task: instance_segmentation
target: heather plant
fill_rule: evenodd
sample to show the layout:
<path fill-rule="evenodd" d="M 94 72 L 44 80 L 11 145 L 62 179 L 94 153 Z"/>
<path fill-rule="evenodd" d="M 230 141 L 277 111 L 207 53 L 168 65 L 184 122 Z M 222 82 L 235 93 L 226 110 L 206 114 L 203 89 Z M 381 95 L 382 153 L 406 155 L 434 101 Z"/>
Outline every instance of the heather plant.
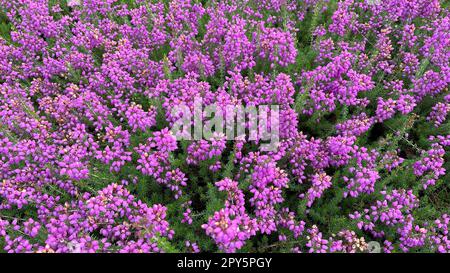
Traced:
<path fill-rule="evenodd" d="M 449 2 L 444 0 L 304 0 L 224 0 L 202 1 L 180 0 L 149 1 L 141 0 L 0 0 L 0 251 L 12 253 L 29 252 L 296 252 L 370 252 L 375 244 L 383 252 L 450 252 L 450 19 Z M 280 118 L 260 120 L 255 113 L 245 113 L 242 134 L 230 138 L 213 123 L 215 117 L 205 109 L 213 105 L 222 110 L 217 116 L 228 117 L 227 109 L 269 109 Z M 195 135 L 197 121 L 214 129 L 213 138 L 177 138 L 172 129 L 184 116 L 179 108 L 189 111 L 188 133 Z M 260 128 L 277 133 L 274 149 L 262 149 L 268 140 L 261 137 Z M 256 128 L 257 137 L 248 136 Z"/>

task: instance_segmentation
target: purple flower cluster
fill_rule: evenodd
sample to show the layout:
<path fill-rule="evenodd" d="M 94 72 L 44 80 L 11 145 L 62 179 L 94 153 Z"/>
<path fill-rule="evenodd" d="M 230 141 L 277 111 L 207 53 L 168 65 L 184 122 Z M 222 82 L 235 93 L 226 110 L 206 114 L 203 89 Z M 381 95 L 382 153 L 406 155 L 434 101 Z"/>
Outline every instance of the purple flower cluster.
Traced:
<path fill-rule="evenodd" d="M 332 1 L 324 0 L 286 1 L 268 0 L 192 1 L 188 0 L 148 1 L 89 0 L 69 1 L 30 0 L 0 0 L 0 249 L 7 252 L 109 252 L 220 251 L 367 252 L 369 237 L 384 244 L 384 252 L 415 251 L 450 252 L 448 200 L 450 84 L 450 19 L 448 7 L 438 0 Z M 184 114 L 171 111 L 185 106 L 193 113 L 198 98 L 206 106 L 279 106 L 279 141 L 274 151 L 260 149 L 264 141 L 254 141 L 244 135 L 233 141 L 221 132 L 214 133 L 213 139 L 178 140 L 170 129 Z M 201 112 L 200 120 L 210 126 L 206 114 Z M 264 125 L 245 123 L 246 134 L 254 124 L 260 128 Z"/>
<path fill-rule="evenodd" d="M 141 144 L 136 148 L 136 152 L 141 155 L 137 161 L 138 165 L 136 169 L 141 171 L 145 175 L 151 176 L 159 183 L 167 186 L 171 191 L 175 192 L 175 199 L 182 195 L 182 187 L 186 186 L 187 179 L 182 171 L 178 168 L 174 169 L 171 167 L 170 158 L 170 152 L 171 152 L 177 149 L 176 139 L 167 128 L 157 132 L 154 132 L 154 136 L 148 139 L 146 144 Z"/>
<path fill-rule="evenodd" d="M 131 252 L 154 252 L 159 251 L 158 240 L 164 237 L 171 238 L 173 233 L 165 219 L 167 209 L 161 205 L 154 205 L 150 207 L 138 200 L 125 189 L 123 185 L 112 184 L 92 196 L 86 193 L 77 201 L 62 204 L 58 204 L 49 201 L 38 206 L 38 222 L 32 219 L 24 220 L 15 219 L 10 222 L 6 220 L 0 220 L 2 233 L 5 233 L 5 250 L 9 252 L 87 252 L 108 251 Z M 43 227 L 47 232 L 47 239 L 41 244 L 31 242 L 30 238 L 35 238 Z M 18 231 L 27 237 L 21 236 L 13 238 L 7 234 L 13 231 Z M 94 239 L 91 234 L 95 230 L 99 231 L 100 239 Z"/>
<path fill-rule="evenodd" d="M 411 191 L 398 190 L 394 190 L 390 193 L 382 192 L 385 201 L 378 201 L 368 209 L 365 209 L 363 213 L 356 212 L 349 217 L 358 221 L 358 228 L 371 232 L 374 237 L 384 237 L 384 231 L 376 231 L 376 226 L 383 225 L 395 228 L 397 240 L 400 242 L 399 247 L 402 251 L 407 252 L 426 245 L 436 252 L 444 253 L 448 253 L 449 249 L 448 231 L 449 219 L 448 215 L 444 214 L 441 218 L 436 220 L 432 223 L 425 223 L 421 226 L 417 224 L 412 213 L 413 209 L 418 206 L 418 199 L 413 195 Z M 384 251 L 390 253 L 393 249 L 392 242 L 386 240 L 385 243 Z"/>

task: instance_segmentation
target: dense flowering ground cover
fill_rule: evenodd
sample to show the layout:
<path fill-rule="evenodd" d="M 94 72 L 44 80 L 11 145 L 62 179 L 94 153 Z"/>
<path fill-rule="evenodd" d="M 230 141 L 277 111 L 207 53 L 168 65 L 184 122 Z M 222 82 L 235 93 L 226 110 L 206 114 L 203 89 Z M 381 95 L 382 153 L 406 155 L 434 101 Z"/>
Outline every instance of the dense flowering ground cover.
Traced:
<path fill-rule="evenodd" d="M 428 0 L 368 0 L 364 1 L 304 0 L 153 1 L 133 0 L 0 0 L 0 248 L 7 252 L 366 252 L 378 243 L 382 252 L 450 252 L 450 123 L 447 118 L 450 111 L 450 18 L 448 1 Z M 260 151 L 260 143 L 244 140 L 232 141 L 226 139 L 177 141 L 169 130 L 176 119 L 169 110 L 178 105 L 191 105 L 197 96 L 210 103 L 252 105 L 275 104 L 280 106 L 280 144 L 275 151 Z"/>

